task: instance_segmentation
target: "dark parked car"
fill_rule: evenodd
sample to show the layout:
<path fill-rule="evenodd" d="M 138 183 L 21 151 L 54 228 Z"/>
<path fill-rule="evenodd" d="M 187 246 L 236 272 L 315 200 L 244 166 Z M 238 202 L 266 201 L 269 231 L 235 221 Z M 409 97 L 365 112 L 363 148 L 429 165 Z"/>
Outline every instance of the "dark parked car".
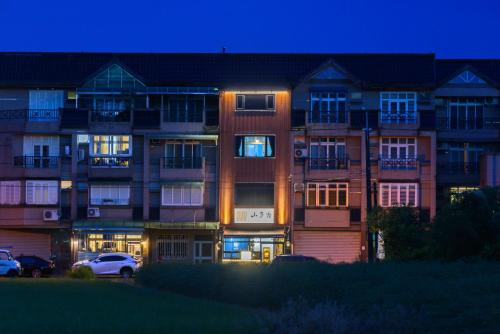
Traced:
<path fill-rule="evenodd" d="M 280 255 L 275 258 L 272 263 L 274 264 L 289 263 L 293 263 L 312 262 L 320 262 L 320 261 L 313 257 L 300 255 L 292 255 L 286 254 L 284 255 Z"/>
<path fill-rule="evenodd" d="M 54 271 L 55 267 L 53 261 L 48 261 L 36 256 L 27 256 L 21 255 L 15 259 L 20 263 L 23 270 L 23 276 L 30 276 L 36 278 L 38 278 L 43 276 L 47 276 L 51 275 Z"/>

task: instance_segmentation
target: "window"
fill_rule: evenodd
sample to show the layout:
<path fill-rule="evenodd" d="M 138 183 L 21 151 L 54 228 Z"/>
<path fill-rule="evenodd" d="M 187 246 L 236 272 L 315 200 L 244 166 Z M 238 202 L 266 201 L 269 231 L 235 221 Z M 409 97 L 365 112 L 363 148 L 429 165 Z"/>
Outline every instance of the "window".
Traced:
<path fill-rule="evenodd" d="M 345 138 L 325 137 L 312 137 L 310 141 L 310 158 L 309 160 L 311 169 L 343 169 L 347 168 L 346 147 Z"/>
<path fill-rule="evenodd" d="M 20 203 L 20 190 L 21 186 L 20 181 L 0 181 L 0 205 L 15 205 Z"/>
<path fill-rule="evenodd" d="M 164 185 L 162 188 L 162 205 L 167 206 L 201 206 L 203 203 L 203 184 L 174 184 L 172 185 Z"/>
<path fill-rule="evenodd" d="M 380 99 L 381 119 L 382 123 L 398 124 L 401 123 L 416 123 L 416 110 L 417 106 L 416 101 L 416 92 L 382 92 L 380 95 Z"/>
<path fill-rule="evenodd" d="M 158 261 L 181 260 L 186 258 L 188 254 L 188 239 L 186 235 L 178 234 L 180 235 L 162 235 L 158 236 L 157 243 L 157 257 Z"/>
<path fill-rule="evenodd" d="M 90 190 L 90 205 L 129 205 L 130 199 L 130 185 L 91 185 Z"/>
<path fill-rule="evenodd" d="M 29 104 L 28 119 L 32 121 L 47 121 L 54 120 L 59 118 L 59 108 L 62 108 L 64 105 L 64 92 L 61 90 L 29 90 Z"/>
<path fill-rule="evenodd" d="M 348 183 L 307 183 L 307 206 L 312 207 L 348 207 L 348 197 L 347 193 L 348 189 Z"/>
<path fill-rule="evenodd" d="M 126 71 L 120 66 L 116 64 L 113 64 L 105 70 L 96 76 L 96 77 L 85 84 L 85 87 L 100 88 L 139 88 L 144 86 L 140 81 L 134 78 L 131 74 Z"/>
<path fill-rule="evenodd" d="M 58 165 L 59 149 L 60 151 L 59 142 L 59 136 L 23 136 L 23 155 L 22 159 L 18 160 L 17 164 L 21 165 L 27 168 L 56 168 Z"/>
<path fill-rule="evenodd" d="M 58 181 L 37 181 L 31 180 L 26 182 L 26 204 L 43 205 L 52 205 L 57 204 L 58 200 L 59 187 L 58 186 Z"/>
<path fill-rule="evenodd" d="M 275 157 L 275 136 L 236 136 L 235 151 L 235 157 Z"/>
<path fill-rule="evenodd" d="M 418 206 L 418 185 L 415 183 L 380 183 L 380 205 L 383 207 L 400 206 L 411 206 L 415 207 Z"/>
<path fill-rule="evenodd" d="M 275 94 L 236 94 L 236 110 L 241 111 L 247 110 L 248 111 L 275 111 Z"/>
<path fill-rule="evenodd" d="M 347 123 L 346 110 L 346 92 L 311 92 L 311 104 L 309 116 L 309 123 Z"/>
<path fill-rule="evenodd" d="M 128 167 L 129 165 L 131 153 L 131 136 L 125 135 L 115 135 L 111 136 L 97 135 L 92 136 L 91 155 L 92 156 L 91 163 L 92 167 Z"/>
<path fill-rule="evenodd" d="M 452 203 L 455 202 L 460 199 L 461 196 L 466 193 L 469 192 L 475 191 L 479 189 L 479 187 L 469 186 L 459 186 L 457 187 L 450 187 L 449 192 L 450 196 L 450 200 Z"/>
<path fill-rule="evenodd" d="M 165 153 L 164 168 L 186 168 L 190 169 L 195 168 L 202 168 L 202 146 L 199 142 L 186 140 L 179 140 L 177 141 L 170 141 L 166 143 L 165 148 Z"/>
<path fill-rule="evenodd" d="M 261 207 L 274 207 L 274 183 L 235 183 L 234 205 L 237 207 L 246 207 L 250 208 Z"/>
<path fill-rule="evenodd" d="M 380 155 L 381 163 L 381 167 L 384 169 L 415 169 L 417 161 L 416 146 L 416 138 L 398 137 L 382 137 L 380 146 L 381 156 Z"/>
<path fill-rule="evenodd" d="M 70 180 L 61 180 L 61 190 L 70 190 L 72 187 L 72 181 Z"/>
<path fill-rule="evenodd" d="M 164 122 L 203 122 L 203 114 L 205 106 L 205 97 L 201 95 L 189 95 L 164 95 L 163 98 Z"/>
<path fill-rule="evenodd" d="M 446 120 L 445 127 L 449 129 L 482 129 L 484 120 L 483 118 L 484 106 L 484 99 L 480 98 L 456 98 L 448 101 L 448 116 Z"/>
<path fill-rule="evenodd" d="M 466 143 L 449 143 L 448 161 L 445 166 L 450 172 L 464 174 L 475 174 L 479 173 L 480 165 L 480 157 L 484 150 L 481 144 L 470 143 L 466 142 Z"/>

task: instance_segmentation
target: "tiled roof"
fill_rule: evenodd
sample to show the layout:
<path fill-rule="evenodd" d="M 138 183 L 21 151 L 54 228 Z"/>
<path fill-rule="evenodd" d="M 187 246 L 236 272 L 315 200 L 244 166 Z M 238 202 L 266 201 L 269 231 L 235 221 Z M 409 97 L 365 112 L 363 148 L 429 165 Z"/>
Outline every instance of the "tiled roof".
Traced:
<path fill-rule="evenodd" d="M 295 85 L 303 78 L 328 61 L 332 61 L 353 75 L 364 85 L 370 87 L 384 86 L 405 87 L 425 87 L 434 85 L 435 79 L 434 67 L 435 59 L 434 54 L 267 54 L 207 53 L 37 53 L 19 53 L 5 52 L 0 54 L 0 86 L 7 87 L 78 87 L 96 72 L 114 61 L 118 61 L 133 73 L 137 75 L 149 86 L 182 86 L 249 87 L 287 87 Z"/>

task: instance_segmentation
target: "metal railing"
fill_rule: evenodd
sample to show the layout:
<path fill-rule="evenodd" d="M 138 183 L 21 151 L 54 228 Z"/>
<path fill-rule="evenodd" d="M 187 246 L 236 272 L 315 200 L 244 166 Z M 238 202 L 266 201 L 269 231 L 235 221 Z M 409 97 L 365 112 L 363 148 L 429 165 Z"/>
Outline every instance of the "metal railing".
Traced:
<path fill-rule="evenodd" d="M 17 120 L 24 120 L 32 122 L 47 122 L 58 121 L 60 117 L 60 113 L 59 109 L 14 109 L 12 110 L 0 110 L 0 119 Z"/>
<path fill-rule="evenodd" d="M 203 165 L 203 158 L 201 157 L 182 158 L 176 157 L 163 157 L 163 168 L 170 169 L 201 169 Z"/>
<path fill-rule="evenodd" d="M 27 112 L 27 120 L 30 121 L 40 122 L 51 121 L 55 121 L 59 120 L 60 114 L 59 109 L 28 109 Z"/>
<path fill-rule="evenodd" d="M 384 170 L 414 170 L 417 168 L 419 160 L 416 156 L 396 157 L 391 157 L 380 155 L 379 160 L 380 168 Z"/>
<path fill-rule="evenodd" d="M 163 114 L 163 122 L 199 122 L 199 123 L 203 122 L 203 116 L 204 110 L 174 110 L 162 109 L 161 111 Z"/>
<path fill-rule="evenodd" d="M 480 170 L 480 165 L 479 161 L 475 161 L 471 162 L 438 162 L 437 167 L 438 173 L 446 174 L 465 175 L 478 175 Z"/>
<path fill-rule="evenodd" d="M 59 165 L 60 156 L 28 156 L 14 156 L 14 166 L 26 168 L 57 168 Z"/>
<path fill-rule="evenodd" d="M 130 122 L 131 118 L 131 114 L 130 110 L 92 110 L 91 113 L 91 120 L 94 122 Z"/>
<path fill-rule="evenodd" d="M 330 112 L 308 111 L 308 122 L 311 123 L 334 124 L 344 124 L 348 122 L 348 116 L 347 111 L 341 111 L 333 112 L 335 111 Z"/>
<path fill-rule="evenodd" d="M 348 158 L 346 157 L 332 158 L 315 158 L 311 157 L 310 159 L 309 157 L 309 168 L 312 170 L 334 170 L 347 169 L 348 165 Z"/>
<path fill-rule="evenodd" d="M 91 167 L 117 168 L 125 168 L 129 167 L 131 159 L 131 157 L 90 157 L 90 163 Z"/>
<path fill-rule="evenodd" d="M 380 115 L 380 120 L 382 124 L 416 124 L 417 122 L 417 116 L 416 112 L 412 114 L 407 114 L 401 113 L 397 114 L 393 114 L 381 112 Z"/>
<path fill-rule="evenodd" d="M 446 117 L 442 118 L 437 118 L 437 126 L 439 129 L 458 130 L 471 130 L 494 129 L 500 129 L 500 118 L 486 118 L 464 119 L 456 119 Z"/>

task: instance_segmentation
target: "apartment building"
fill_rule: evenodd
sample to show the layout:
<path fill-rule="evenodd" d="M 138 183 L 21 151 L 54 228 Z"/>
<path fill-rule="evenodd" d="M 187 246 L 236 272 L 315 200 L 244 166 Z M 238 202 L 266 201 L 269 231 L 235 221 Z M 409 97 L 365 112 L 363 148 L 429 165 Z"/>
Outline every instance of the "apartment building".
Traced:
<path fill-rule="evenodd" d="M 370 203 L 381 206 L 406 205 L 418 207 L 422 218 L 428 220 L 437 212 L 436 197 L 478 185 L 479 175 L 470 173 L 472 161 L 478 161 L 483 152 L 498 152 L 498 131 L 499 61 L 439 61 L 431 54 L 125 54 L 96 53 L 0 53 L 0 247 L 11 247 L 14 254 L 34 254 L 47 258 L 54 256 L 61 269 L 77 259 L 92 257 L 101 252 L 122 251 L 138 256 L 149 262 L 185 261 L 189 262 L 236 261 L 270 262 L 278 255 L 289 252 L 314 256 L 330 262 L 349 262 L 367 258 L 367 188 L 371 191 Z M 371 177 L 367 183 L 367 151 Z M 369 140 L 365 141 L 364 130 L 368 124 Z"/>
<path fill-rule="evenodd" d="M 371 192 L 370 200 L 372 206 L 407 205 L 417 207 L 427 221 L 435 212 L 435 160 L 436 134 L 428 119 L 433 117 L 434 108 L 430 97 L 434 82 L 433 73 L 434 57 L 430 55 L 352 55 L 334 57 L 314 70 L 293 90 L 293 111 L 300 117 L 294 125 L 294 206 L 293 245 L 295 253 L 311 256 L 330 262 L 351 262 L 361 259 L 367 259 L 367 187 Z M 368 185 L 366 173 L 368 167 L 365 157 L 368 149 L 371 177 Z M 368 143 L 363 130 L 368 126 L 370 130 Z"/>
<path fill-rule="evenodd" d="M 499 64 L 498 60 L 436 60 L 436 88 L 434 92 L 436 109 L 436 123 L 438 139 L 437 155 L 438 183 L 437 195 L 438 203 L 444 203 L 461 191 L 475 189 L 481 185 L 480 179 L 481 163 L 482 156 L 498 153 L 500 149 L 500 145 Z"/>

